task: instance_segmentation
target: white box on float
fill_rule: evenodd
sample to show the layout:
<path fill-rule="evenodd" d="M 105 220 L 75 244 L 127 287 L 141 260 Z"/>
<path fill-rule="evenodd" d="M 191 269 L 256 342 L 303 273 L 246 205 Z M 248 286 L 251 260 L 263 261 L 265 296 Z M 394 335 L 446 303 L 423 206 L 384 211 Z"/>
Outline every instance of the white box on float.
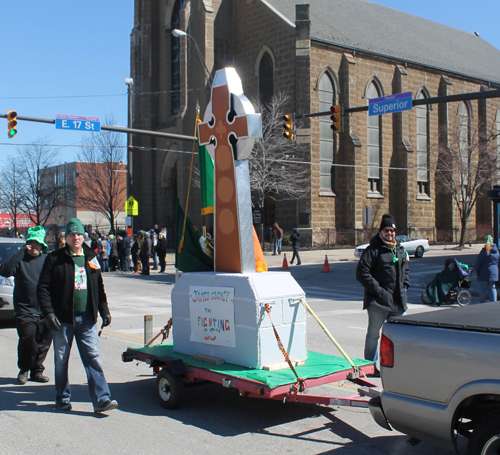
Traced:
<path fill-rule="evenodd" d="M 269 303 L 271 318 L 286 351 L 292 361 L 301 361 L 307 359 L 307 348 L 306 311 L 298 299 L 305 298 L 305 293 L 289 272 L 272 272 L 239 274 L 218 272 L 193 272 L 182 274 L 172 291 L 173 345 L 174 351 L 185 354 L 203 354 L 224 359 L 228 363 L 259 369 L 265 366 L 282 363 L 286 360 L 279 348 L 270 319 L 265 310 L 265 303 Z"/>

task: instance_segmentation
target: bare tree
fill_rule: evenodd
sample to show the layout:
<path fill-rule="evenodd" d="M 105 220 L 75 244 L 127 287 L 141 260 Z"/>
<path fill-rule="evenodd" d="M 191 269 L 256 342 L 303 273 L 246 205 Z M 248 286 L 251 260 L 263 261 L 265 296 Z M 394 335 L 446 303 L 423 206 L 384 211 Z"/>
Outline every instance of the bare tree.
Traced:
<path fill-rule="evenodd" d="M 10 215 L 13 223 L 14 232 L 17 232 L 17 215 L 23 212 L 21 209 L 23 197 L 23 181 L 18 161 L 11 157 L 9 157 L 7 167 L 1 172 L 1 192 L 2 196 L 1 201 L 1 209 Z"/>
<path fill-rule="evenodd" d="M 105 131 L 98 133 L 93 133 L 87 137 L 78 156 L 79 161 L 84 163 L 81 169 L 80 178 L 82 185 L 82 190 L 78 190 L 76 196 L 77 204 L 83 206 L 88 210 L 100 213 L 107 219 L 112 231 L 119 212 L 124 210 L 126 195 L 126 166 L 122 162 L 125 155 L 122 138 L 120 133 Z M 113 118 L 109 117 L 105 119 L 105 124 L 113 124 Z"/>
<path fill-rule="evenodd" d="M 65 182 L 61 182 L 54 178 L 53 170 L 49 169 L 55 164 L 58 154 L 58 150 L 49 148 L 45 141 L 40 139 L 35 142 L 18 149 L 19 156 L 18 161 L 19 170 L 23 181 L 20 207 L 22 212 L 28 215 L 33 223 L 44 226 L 55 208 L 60 207 L 66 204 L 66 194 Z"/>
<path fill-rule="evenodd" d="M 455 126 L 441 131 L 442 136 L 448 135 L 448 145 L 441 145 L 437 159 L 436 176 L 436 183 L 439 189 L 451 194 L 458 210 L 461 224 L 461 230 L 459 246 L 464 246 L 466 239 L 466 226 L 477 199 L 485 187 L 489 187 L 498 176 L 498 160 L 496 148 L 496 133 L 481 133 L 486 130 L 480 126 L 476 128 L 471 128 L 459 121 Z"/>
<path fill-rule="evenodd" d="M 281 94 L 273 97 L 267 106 L 259 106 L 257 102 L 256 110 L 262 113 L 262 129 L 263 137 L 256 140 L 252 153 L 249 158 L 250 180 L 251 189 L 262 208 L 267 198 L 284 200 L 301 198 L 308 193 L 310 182 L 310 168 L 307 164 L 307 147 L 294 141 L 287 140 L 283 135 L 283 117 L 285 113 L 283 107 L 288 102 L 288 96 Z"/>

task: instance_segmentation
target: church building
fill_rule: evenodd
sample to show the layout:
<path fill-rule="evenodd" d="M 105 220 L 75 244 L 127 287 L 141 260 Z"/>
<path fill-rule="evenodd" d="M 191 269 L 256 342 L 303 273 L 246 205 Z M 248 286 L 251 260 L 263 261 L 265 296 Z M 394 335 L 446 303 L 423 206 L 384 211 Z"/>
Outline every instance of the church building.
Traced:
<path fill-rule="evenodd" d="M 198 107 L 202 118 L 210 98 L 210 78 L 222 67 L 235 67 L 247 98 L 265 102 L 280 93 L 289 97 L 285 112 L 304 114 L 329 111 L 332 105 L 342 105 L 344 110 L 368 105 L 370 99 L 410 92 L 413 100 L 500 89 L 500 51 L 476 34 L 456 29 L 364 0 L 237 0 L 136 0 L 134 27 L 131 36 L 131 85 L 129 98 L 132 128 L 190 136 L 195 135 L 196 113 Z M 437 179 L 439 156 L 457 137 L 461 145 L 486 136 L 491 132 L 500 132 L 500 97 L 434 104 L 422 104 L 399 113 L 370 116 L 366 110 L 345 113 L 341 133 L 333 133 L 330 115 L 305 119 L 295 133 L 295 140 L 307 148 L 307 160 L 304 164 L 310 174 L 310 187 L 303 198 L 295 200 L 268 199 L 263 220 L 268 231 L 275 221 L 287 232 L 299 227 L 303 247 L 319 247 L 365 243 L 385 212 L 394 215 L 399 234 L 428 238 L 430 242 L 457 241 L 461 225 L 457 201 Z M 186 205 L 193 141 L 133 134 L 128 139 L 129 192 L 139 203 L 139 215 L 134 220 L 134 227 L 149 228 L 156 224 L 175 228 L 175 199 Z M 483 240 L 482 229 L 490 231 L 493 219 L 491 202 L 486 196 L 490 183 L 478 197 L 467 224 L 470 241 Z M 201 224 L 199 189 L 191 184 L 188 213 L 195 224 Z M 500 152 L 500 139 L 494 146 Z"/>

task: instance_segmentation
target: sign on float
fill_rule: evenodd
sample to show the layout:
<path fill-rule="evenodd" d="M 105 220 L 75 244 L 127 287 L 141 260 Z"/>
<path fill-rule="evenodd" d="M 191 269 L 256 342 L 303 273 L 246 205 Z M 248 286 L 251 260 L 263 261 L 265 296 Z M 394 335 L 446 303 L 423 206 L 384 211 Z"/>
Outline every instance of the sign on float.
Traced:
<path fill-rule="evenodd" d="M 372 116 L 377 115 L 390 114 L 412 109 L 412 92 L 406 92 L 398 94 L 372 99 L 369 100 L 369 115 Z"/>

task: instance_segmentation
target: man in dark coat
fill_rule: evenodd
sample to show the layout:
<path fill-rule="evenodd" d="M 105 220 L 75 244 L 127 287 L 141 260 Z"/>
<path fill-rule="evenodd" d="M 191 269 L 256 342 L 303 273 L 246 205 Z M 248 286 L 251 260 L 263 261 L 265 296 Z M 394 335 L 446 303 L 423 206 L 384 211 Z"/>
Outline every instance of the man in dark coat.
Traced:
<path fill-rule="evenodd" d="M 37 294 L 41 309 L 48 326 L 52 330 L 55 364 L 56 403 L 59 409 L 66 411 L 72 410 L 71 391 L 68 375 L 68 369 L 71 347 L 75 338 L 87 378 L 88 387 L 94 408 L 94 412 L 99 413 L 118 408 L 118 403 L 111 399 L 110 391 L 104 375 L 102 363 L 98 352 L 97 315 L 101 315 L 103 328 L 111 324 L 111 316 L 109 310 L 99 263 L 95 253 L 84 243 L 84 227 L 79 219 L 73 218 L 66 224 L 66 247 L 52 252 L 46 258 L 38 283 Z"/>
<path fill-rule="evenodd" d="M 131 272 L 130 264 L 131 246 L 131 240 L 132 240 L 131 236 L 127 235 L 123 237 L 122 245 L 122 255 L 123 271 L 126 272 Z"/>
<path fill-rule="evenodd" d="M 52 341 L 52 335 L 43 318 L 36 292 L 39 278 L 46 256 L 42 251 L 49 249 L 44 240 L 46 233 L 42 226 L 36 226 L 29 229 L 25 246 L 4 263 L 0 270 L 0 275 L 6 277 L 15 276 L 15 286 L 13 295 L 14 315 L 19 338 L 18 349 L 18 366 L 20 370 L 17 379 L 20 384 L 25 384 L 28 379 L 28 373 L 31 372 L 30 379 L 37 382 L 48 382 L 49 378 L 43 375 L 44 368 L 43 364 Z"/>
<path fill-rule="evenodd" d="M 407 309 L 407 289 L 410 285 L 409 278 L 409 262 L 408 255 L 405 250 L 395 239 L 396 227 L 393 217 L 389 214 L 384 214 L 380 226 L 379 233 L 371 239 L 370 244 L 365 250 L 357 266 L 356 277 L 364 288 L 364 294 L 363 309 L 368 310 L 368 327 L 365 342 L 365 349 L 364 353 L 365 359 L 377 362 L 378 358 L 378 342 L 382 325 L 388 317 L 402 315 Z"/>
<path fill-rule="evenodd" d="M 143 233 L 144 238 L 142 244 L 140 248 L 140 254 L 142 266 L 142 275 L 150 275 L 150 269 L 149 260 L 151 255 L 152 247 L 152 243 L 150 237 L 150 233 L 148 232 Z"/>

